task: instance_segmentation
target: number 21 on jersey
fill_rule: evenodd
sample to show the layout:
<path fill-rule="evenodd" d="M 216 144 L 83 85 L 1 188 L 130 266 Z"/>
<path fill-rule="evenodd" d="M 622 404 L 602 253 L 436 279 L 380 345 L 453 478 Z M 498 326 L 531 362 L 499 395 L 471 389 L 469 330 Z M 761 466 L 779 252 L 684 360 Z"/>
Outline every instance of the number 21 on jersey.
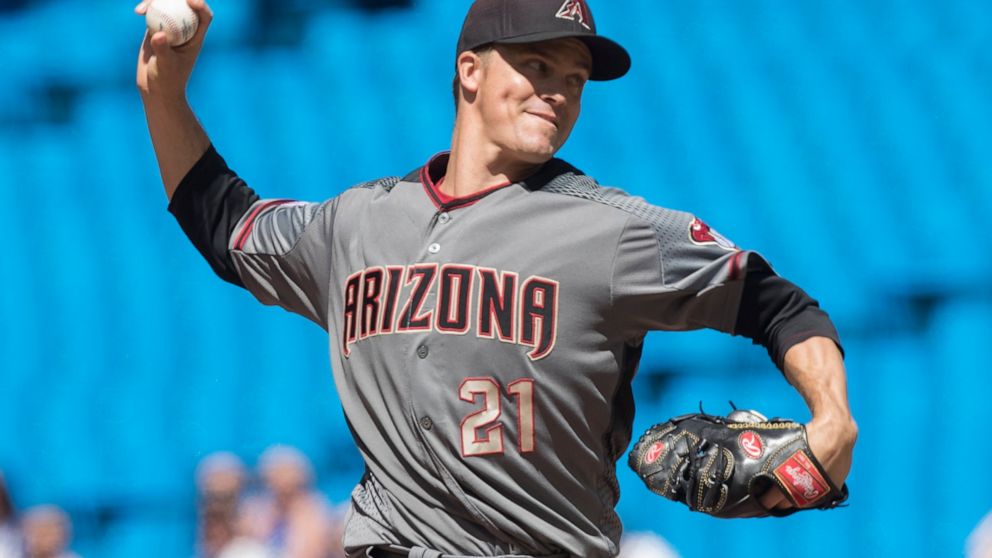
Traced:
<path fill-rule="evenodd" d="M 468 378 L 463 381 L 459 389 L 460 400 L 475 404 L 481 403 L 483 408 L 466 416 L 461 423 L 461 437 L 462 453 L 464 457 L 491 455 L 504 453 L 504 425 L 498 422 L 503 413 L 501 386 L 495 378 Z M 516 418 L 518 426 L 518 448 L 521 453 L 533 453 L 535 446 L 534 379 L 524 378 L 513 381 L 506 386 L 507 395 L 516 402 Z"/>

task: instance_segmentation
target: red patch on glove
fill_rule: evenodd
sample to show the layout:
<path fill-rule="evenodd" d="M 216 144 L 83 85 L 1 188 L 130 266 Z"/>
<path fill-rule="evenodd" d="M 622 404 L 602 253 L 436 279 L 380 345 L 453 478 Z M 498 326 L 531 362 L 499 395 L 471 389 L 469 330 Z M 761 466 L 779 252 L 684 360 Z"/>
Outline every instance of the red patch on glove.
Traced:
<path fill-rule="evenodd" d="M 799 507 L 806 507 L 816 502 L 830 491 L 829 485 L 804 452 L 800 450 L 796 452 L 788 459 L 774 470 L 775 475 L 790 494 Z"/>

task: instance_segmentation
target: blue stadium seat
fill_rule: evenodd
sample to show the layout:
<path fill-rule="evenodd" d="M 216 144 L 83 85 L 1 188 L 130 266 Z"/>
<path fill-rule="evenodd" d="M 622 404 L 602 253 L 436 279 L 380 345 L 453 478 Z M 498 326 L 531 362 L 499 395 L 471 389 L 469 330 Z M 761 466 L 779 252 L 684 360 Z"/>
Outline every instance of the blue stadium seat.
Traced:
<path fill-rule="evenodd" d="M 172 556 L 194 556 L 195 532 L 196 527 L 194 522 L 170 517 L 157 517 L 153 514 L 139 512 L 135 518 L 127 518 L 114 523 L 102 539 L 102 549 L 89 555 L 110 558 L 132 558 L 138 556 L 145 556 L 151 558 L 164 558 Z M 191 518 L 195 511 L 191 501 L 188 513 Z"/>
<path fill-rule="evenodd" d="M 921 411 L 930 411 L 928 419 L 948 425 L 968 425 L 981 424 L 989 415 L 989 398 L 992 393 L 992 376 L 988 372 L 988 359 L 983 350 L 992 338 L 992 298 L 987 296 L 977 300 L 971 296 L 963 296 L 939 308 L 934 317 L 927 341 L 930 350 L 923 373 L 931 379 L 932 388 L 926 396 L 930 407 Z M 933 523 L 934 548 L 960 548 L 961 543 L 978 520 L 992 509 L 992 494 L 985 490 L 959 489 L 953 494 L 942 494 L 928 510 L 941 520 Z M 975 432 L 970 428 L 946 428 L 934 427 L 930 437 L 922 438 L 923 442 L 937 439 L 943 447 L 961 449 L 967 454 L 969 462 L 984 463 L 992 460 L 992 449 L 988 444 L 976 443 Z"/>

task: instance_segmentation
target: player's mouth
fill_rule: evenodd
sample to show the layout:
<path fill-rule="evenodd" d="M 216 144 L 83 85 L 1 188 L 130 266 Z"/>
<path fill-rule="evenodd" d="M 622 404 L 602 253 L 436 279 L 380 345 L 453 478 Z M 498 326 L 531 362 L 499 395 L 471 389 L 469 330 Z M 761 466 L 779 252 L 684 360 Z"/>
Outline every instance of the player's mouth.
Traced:
<path fill-rule="evenodd" d="M 557 129 L 559 126 L 559 122 L 557 116 L 553 114 L 544 113 L 540 112 L 527 111 L 527 114 L 534 116 L 543 120 L 553 125 Z"/>

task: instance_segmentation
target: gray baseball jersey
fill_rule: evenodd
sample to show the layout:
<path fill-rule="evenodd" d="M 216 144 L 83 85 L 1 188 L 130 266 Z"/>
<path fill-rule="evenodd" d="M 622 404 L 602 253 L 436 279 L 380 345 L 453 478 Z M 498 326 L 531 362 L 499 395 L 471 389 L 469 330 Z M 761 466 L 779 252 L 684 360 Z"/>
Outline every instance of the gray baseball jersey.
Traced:
<path fill-rule="evenodd" d="M 619 495 L 614 466 L 629 444 L 634 402 L 630 388 L 646 331 L 709 328 L 734 333 L 748 263 L 761 260 L 757 254 L 740 250 L 690 214 L 656 207 L 616 189 L 603 187 L 557 158 L 525 181 L 493 187 L 469 198 L 450 200 L 433 183 L 444 174 L 447 156 L 442 153 L 417 173 L 361 184 L 322 204 L 250 198 L 228 230 L 229 279 L 248 288 L 260 301 L 305 316 L 328 331 L 334 380 L 349 424 L 368 470 L 355 490 L 344 543 L 351 556 L 360 556 L 369 546 L 423 547 L 458 556 L 573 556 L 592 558 L 616 556 L 622 526 L 614 510 Z M 227 168 L 212 150 L 192 173 L 195 177 L 206 167 Z M 197 187 L 182 184 L 176 197 L 188 198 Z"/>

